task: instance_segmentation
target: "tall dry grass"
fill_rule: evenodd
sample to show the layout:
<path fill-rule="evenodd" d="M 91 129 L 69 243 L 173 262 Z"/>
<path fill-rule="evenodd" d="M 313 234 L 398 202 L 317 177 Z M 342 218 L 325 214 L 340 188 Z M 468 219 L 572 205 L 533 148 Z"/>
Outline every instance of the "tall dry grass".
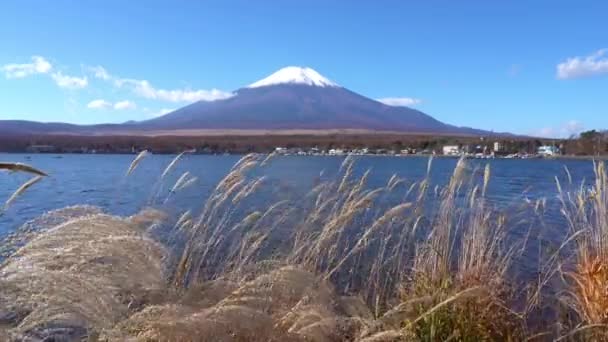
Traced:
<path fill-rule="evenodd" d="M 470 183 L 467 187 L 466 161 L 461 159 L 456 166 L 454 173 L 447 186 L 440 192 L 440 208 L 431 222 L 430 232 L 426 240 L 417 245 L 412 277 L 402 288 L 402 297 L 406 302 L 411 298 L 427 298 L 427 302 L 417 305 L 418 318 L 406 320 L 405 329 L 418 339 L 426 341 L 447 340 L 473 341 L 486 340 L 522 340 L 526 334 L 523 313 L 515 312 L 513 287 L 516 283 L 510 282 L 508 272 L 518 245 L 506 246 L 506 217 L 493 212 L 486 202 L 485 194 L 490 181 L 491 168 L 486 164 L 481 184 Z"/>
<path fill-rule="evenodd" d="M 561 272 L 568 286 L 562 295 L 563 302 L 569 310 L 570 317 L 568 322 L 572 330 L 565 335 L 568 339 L 587 340 L 608 340 L 608 175 L 604 162 L 594 163 L 595 180 L 589 188 L 582 183 L 578 191 L 572 192 L 565 191 L 558 180 L 557 184 L 562 208 L 561 212 L 566 219 L 570 228 L 570 235 L 569 239 L 575 242 L 575 260 L 573 268 Z"/>
<path fill-rule="evenodd" d="M 370 189 L 365 185 L 370 172 L 354 177 L 355 159 L 347 158 L 341 167 L 338 180 L 319 183 L 308 195 L 300 199 L 297 207 L 282 200 L 272 204 L 264 211 L 246 211 L 239 207 L 262 179 L 248 177 L 247 172 L 260 162 L 255 156 L 247 156 L 237 164 L 211 195 L 198 221 L 187 227 L 188 242 L 176 266 L 175 285 L 188 287 L 200 281 L 224 278 L 237 282 L 253 278 L 261 263 L 268 262 L 278 265 L 296 265 L 332 284 L 337 294 L 357 294 L 366 302 L 375 320 L 380 320 L 401 300 L 422 297 L 432 298 L 395 323 L 396 312 L 391 312 L 392 328 L 397 329 L 406 324 L 403 334 L 426 338 L 420 327 L 438 314 L 425 312 L 434 305 L 462 292 L 469 294 L 467 301 L 454 301 L 459 307 L 451 313 L 471 320 L 480 318 L 479 312 L 485 313 L 488 324 L 480 328 L 473 337 L 521 336 L 524 332 L 522 315 L 510 309 L 511 289 L 506 276 L 515 248 L 504 246 L 505 218 L 494 214 L 484 199 L 490 178 L 490 168 L 485 168 L 480 184 L 468 178 L 466 160 L 459 161 L 451 181 L 438 195 L 439 208 L 434 211 L 424 210 L 430 180 L 426 179 L 403 189 L 407 195 L 395 203 L 389 200 L 396 188 L 405 186 L 405 182 L 394 176 L 382 188 Z M 450 334 L 468 322 L 455 322 L 442 328 Z M 415 313 L 426 315 L 424 320 L 415 320 Z M 465 302 L 468 312 L 461 312 L 460 302 Z M 443 335 L 428 335 L 431 340 Z M 451 300 L 443 306 L 454 307 Z"/>
<path fill-rule="evenodd" d="M 66 338 L 76 340 L 95 336 L 96 332 L 109 328 L 158 296 L 165 288 L 163 261 L 165 248 L 145 235 L 143 227 L 136 218 L 127 219 L 101 214 L 92 214 L 69 219 L 56 226 L 43 230 L 14 252 L 0 267 L 0 311 L 3 323 L 9 326 L 8 334 L 15 340 Z"/>
<path fill-rule="evenodd" d="M 335 178 L 322 177 L 306 195 L 293 198 L 261 173 L 273 164 L 275 156 L 246 155 L 238 162 L 213 190 L 197 215 L 189 210 L 172 219 L 150 209 L 130 218 L 113 217 L 94 209 L 68 209 L 49 214 L 17 231 L 6 244 L 8 257 L 0 266 L 0 336 L 15 340 L 54 338 L 59 340 L 142 341 L 414 341 L 545 340 L 554 335 L 543 333 L 534 335 L 525 324 L 529 305 L 520 310 L 516 291 L 521 290 L 510 272 L 521 247 L 507 239 L 510 218 L 495 210 L 485 198 L 492 180 L 490 166 L 477 170 L 464 160 L 459 160 L 447 185 L 437 187 L 431 181 L 432 159 L 428 162 L 427 177 L 413 182 L 393 175 L 384 185 L 372 188 L 367 184 L 371 171 L 360 173 L 352 156 L 345 159 Z M 564 275 L 573 279 L 567 298 L 578 319 L 565 339 L 595 334 L 604 324 L 601 290 L 608 279 L 601 278 L 606 234 L 606 178 L 603 164 L 598 164 L 596 189 L 574 199 L 562 191 L 563 212 L 570 213 L 571 239 L 579 244 L 577 269 Z M 184 173 L 171 188 L 170 197 L 194 181 L 190 173 Z M 182 154 L 168 163 L 160 182 L 174 169 Z M 162 241 L 154 235 L 159 226 L 171 237 Z M 127 173 L 132 172 L 146 154 L 136 156 Z M 558 256 L 551 257 L 550 265 L 557 264 Z"/>

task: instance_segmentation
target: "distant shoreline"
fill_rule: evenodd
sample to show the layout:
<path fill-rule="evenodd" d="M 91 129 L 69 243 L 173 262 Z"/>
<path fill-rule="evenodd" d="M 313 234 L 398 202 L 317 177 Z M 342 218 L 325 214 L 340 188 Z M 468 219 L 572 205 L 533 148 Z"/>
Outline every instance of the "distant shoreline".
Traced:
<path fill-rule="evenodd" d="M 149 150 L 155 153 L 165 154 L 178 153 L 185 150 L 195 149 L 204 154 L 215 154 L 227 152 L 244 154 L 253 152 L 264 153 L 273 152 L 278 146 L 290 149 L 311 149 L 316 148 L 320 150 L 341 149 L 346 150 L 361 149 L 393 151 L 399 152 L 407 149 L 418 152 L 430 153 L 432 151 L 440 152 L 445 145 L 480 146 L 488 151 L 492 151 L 492 143 L 499 142 L 509 150 L 530 154 L 535 154 L 538 144 L 551 144 L 552 140 L 523 137 L 482 137 L 423 134 L 385 133 L 381 134 L 365 132 L 328 132 L 322 135 L 301 131 L 288 134 L 235 135 L 181 136 L 86 136 L 64 135 L 0 135 L 0 152 L 28 152 L 36 150 L 42 152 L 95 153 L 111 153 L 124 154 L 144 150 Z"/>
<path fill-rule="evenodd" d="M 455 155 L 431 154 L 355 154 L 345 154 L 336 155 L 324 154 L 310 154 L 306 155 L 288 154 L 282 155 L 290 157 L 346 157 L 350 155 L 358 157 L 382 157 L 405 158 L 430 158 L 428 157 L 441 158 L 458 159 L 462 157 Z M 467 159 L 492 160 L 528 160 L 532 161 L 537 160 L 583 160 L 594 161 L 592 160 L 604 161 L 608 160 L 608 155 L 597 156 L 575 155 L 561 155 L 550 157 L 541 157 L 535 156 L 527 158 L 514 158 L 494 157 L 478 158 L 471 156 L 467 156 Z M 101 156 L 124 155 L 133 155 L 138 152 L 126 152 L 122 153 L 118 152 L 100 153 L 84 153 L 62 152 L 43 153 L 29 152 L 12 152 L 0 151 L 0 155 L 4 154 L 9 155 L 26 155 L 31 156 L 44 155 L 48 156 L 79 155 L 96 155 Z M 223 156 L 228 155 L 239 156 L 246 155 L 246 153 L 194 153 L 191 155 L 206 156 Z M 177 155 L 179 152 L 161 153 L 152 153 L 158 155 Z M 260 154 L 269 154 L 264 152 L 260 152 Z"/>

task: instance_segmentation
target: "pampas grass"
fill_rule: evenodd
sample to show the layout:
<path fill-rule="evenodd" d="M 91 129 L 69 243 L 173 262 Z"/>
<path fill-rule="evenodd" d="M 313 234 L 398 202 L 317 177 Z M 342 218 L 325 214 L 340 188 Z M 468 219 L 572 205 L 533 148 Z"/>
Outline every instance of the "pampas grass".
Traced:
<path fill-rule="evenodd" d="M 171 171 L 184 155 L 189 153 L 193 153 L 196 151 L 194 150 L 188 150 L 178 154 L 166 167 L 161 175 L 161 180 L 165 178 Z"/>
<path fill-rule="evenodd" d="M 29 173 L 40 176 L 48 176 L 48 174 L 40 170 L 26 164 L 20 163 L 12 163 L 0 162 L 0 170 L 8 170 L 14 172 L 24 172 Z"/>
<path fill-rule="evenodd" d="M 608 286 L 608 176 L 604 162 L 594 163 L 595 181 L 590 189 L 585 189 L 582 184 L 577 192 L 571 193 L 564 190 L 558 180 L 557 185 L 562 206 L 561 211 L 569 225 L 571 234 L 567 241 L 575 241 L 575 268 L 561 272 L 569 287 L 562 293 L 562 301 L 580 323 L 564 336 L 564 338 L 574 338 L 604 340 L 608 339 L 608 298 L 605 291 Z"/>
<path fill-rule="evenodd" d="M 370 170 L 359 177 L 355 157 L 347 156 L 335 177 L 325 176 L 307 194 L 293 198 L 260 173 L 272 157 L 253 154 L 242 157 L 212 191 L 199 212 L 186 210 L 170 218 L 151 209 L 127 219 L 90 211 L 68 219 L 23 239 L 0 268 L 0 313 L 9 312 L 17 318 L 5 328 L 0 321 L 0 333 L 15 339 L 74 336 L 105 341 L 151 340 L 156 341 L 431 341 L 524 340 L 528 336 L 548 336 L 530 332 L 514 295 L 516 285 L 510 274 L 519 245 L 507 239 L 510 218 L 495 210 L 486 198 L 492 179 L 489 164 L 478 174 L 465 159 L 459 160 L 447 185 L 438 187 L 430 178 L 433 159 L 429 157 L 425 178 L 412 183 L 395 175 L 375 189 L 369 186 Z M 608 234 L 598 227 L 606 227 L 607 183 L 603 163 L 595 167 L 598 180 L 593 190 L 570 196 L 562 192 L 562 204 L 573 233 L 559 250 L 576 240 L 578 265 L 564 277 L 572 280 L 566 296 L 579 322 L 564 339 L 579 336 L 600 338 L 604 306 L 606 238 Z M 171 188 L 170 197 L 194 182 L 195 178 L 185 171 Z M 149 225 L 161 226 L 170 244 L 161 244 Z M 163 182 L 184 154 L 177 155 L 167 166 L 160 177 Z M 130 165 L 126 175 L 131 174 L 147 153 L 141 152 Z M 546 204 L 540 200 L 527 205 L 539 213 Z M 558 251 L 549 257 L 551 266 L 560 260 Z"/>
<path fill-rule="evenodd" d="M 109 328 L 155 297 L 164 289 L 163 270 L 164 248 L 146 236 L 140 225 L 127 220 L 106 215 L 95 215 L 76 218 L 40 233 L 8 258 L 0 267 L 0 312 L 9 313 L 18 318 L 9 329 L 9 334 L 18 340 L 27 340 L 42 336 L 42 338 L 60 339 L 70 336 L 90 337 L 103 330 Z"/>
<path fill-rule="evenodd" d="M 4 206 L 0 210 L 0 216 L 2 216 L 4 212 L 11 204 L 29 188 L 38 182 L 44 177 L 48 176 L 46 173 L 31 166 L 25 164 L 19 163 L 0 163 L 0 170 L 9 170 L 13 172 L 23 172 L 28 173 L 36 175 L 35 176 L 21 185 L 5 202 Z"/>
<path fill-rule="evenodd" d="M 164 202 L 165 203 L 167 203 L 170 197 L 179 191 L 180 191 L 191 186 L 198 181 L 197 177 L 193 176 L 187 171 L 181 175 L 178 179 L 174 185 L 169 192 Z"/>
<path fill-rule="evenodd" d="M 42 180 L 43 176 L 35 176 L 21 185 L 6 201 L 2 209 L 2 211 L 4 211 L 20 196 L 28 189 L 35 184 Z"/>
<path fill-rule="evenodd" d="M 142 160 L 150 154 L 147 150 L 143 150 L 138 154 L 132 162 L 127 170 L 126 175 L 127 176 L 129 176 L 137 167 Z"/>

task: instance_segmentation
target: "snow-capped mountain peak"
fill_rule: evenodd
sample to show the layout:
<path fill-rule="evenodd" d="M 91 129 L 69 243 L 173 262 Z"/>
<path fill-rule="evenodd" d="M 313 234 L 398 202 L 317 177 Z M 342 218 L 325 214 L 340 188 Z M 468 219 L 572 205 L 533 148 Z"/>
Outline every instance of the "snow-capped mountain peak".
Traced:
<path fill-rule="evenodd" d="M 323 76 L 313 69 L 306 67 L 289 66 L 281 69 L 271 75 L 248 86 L 247 88 L 255 88 L 283 84 L 302 84 L 311 86 L 328 87 L 338 87 L 338 85 Z"/>

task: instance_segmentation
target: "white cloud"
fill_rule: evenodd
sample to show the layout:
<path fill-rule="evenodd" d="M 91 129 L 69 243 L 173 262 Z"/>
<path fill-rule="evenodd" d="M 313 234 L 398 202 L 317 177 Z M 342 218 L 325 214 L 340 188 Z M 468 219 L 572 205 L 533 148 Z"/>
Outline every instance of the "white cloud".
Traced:
<path fill-rule="evenodd" d="M 6 78 L 23 78 L 31 75 L 38 74 L 45 74 L 50 72 L 52 68 L 52 64 L 43 57 L 39 56 L 32 56 L 31 58 L 32 62 L 23 64 L 8 64 L 1 67 L 1 69 L 4 73 Z"/>
<path fill-rule="evenodd" d="M 120 110 L 132 110 L 137 108 L 136 103 L 128 100 L 119 101 L 115 103 L 113 103 L 103 99 L 97 99 L 88 103 L 87 107 L 90 109 L 104 109 L 109 110 L 107 109 Z"/>
<path fill-rule="evenodd" d="M 608 56 L 606 56 L 608 49 L 601 49 L 591 55 L 584 57 L 576 57 L 570 58 L 563 62 L 557 65 L 557 79 L 570 79 L 594 76 L 602 74 L 608 74 Z"/>
<path fill-rule="evenodd" d="M 109 102 L 105 100 L 101 99 L 97 99 L 88 103 L 87 107 L 91 109 L 107 109 L 112 107 L 112 104 Z"/>
<path fill-rule="evenodd" d="M 216 89 L 205 90 L 203 89 L 175 89 L 169 90 L 155 88 L 149 81 L 136 79 L 123 78 L 110 74 L 106 69 L 101 66 L 88 68 L 96 78 L 112 82 L 115 87 L 122 88 L 127 88 L 137 95 L 149 99 L 171 102 L 184 102 L 211 101 L 226 99 L 235 95 L 232 93 Z"/>
<path fill-rule="evenodd" d="M 113 107 L 114 109 L 119 110 L 132 110 L 137 108 L 136 104 L 133 102 L 126 100 L 122 101 L 120 101 L 115 103 Z"/>
<path fill-rule="evenodd" d="M 106 81 L 111 79 L 112 77 L 107 71 L 106 69 L 101 66 L 96 66 L 94 67 L 90 67 L 89 70 L 93 73 L 94 77 L 99 79 L 106 80 Z"/>
<path fill-rule="evenodd" d="M 387 98 L 381 98 L 376 100 L 390 106 L 413 106 L 421 103 L 422 102 L 420 99 L 405 97 L 391 97 Z"/>
<path fill-rule="evenodd" d="M 178 103 L 186 103 L 200 101 L 212 101 L 224 99 L 234 96 L 234 94 L 217 89 L 191 89 L 187 88 L 175 89 L 163 89 L 154 87 L 149 81 L 145 80 L 121 78 L 111 74 L 103 66 L 95 66 L 93 67 L 85 67 L 85 70 L 95 78 L 110 82 L 116 87 L 121 88 L 125 88 L 135 94 L 144 98 L 155 100 Z M 0 70 L 4 73 L 6 78 L 22 78 L 36 74 L 47 74 L 59 87 L 69 89 L 80 89 L 89 86 L 89 80 L 86 76 L 80 77 L 67 75 L 60 71 L 55 69 L 52 64 L 43 57 L 39 56 L 31 56 L 31 63 L 19 64 L 8 64 L 0 66 Z M 134 103 L 125 103 L 116 103 L 119 109 L 130 109 L 134 108 Z"/>
<path fill-rule="evenodd" d="M 77 89 L 86 87 L 88 85 L 88 81 L 86 77 L 81 77 L 83 78 L 73 76 L 65 75 L 60 71 L 54 71 L 53 65 L 43 57 L 39 56 L 32 56 L 31 58 L 32 62 L 23 64 L 8 64 L 0 67 L 0 68 L 4 73 L 6 78 L 11 79 L 23 78 L 38 74 L 45 74 L 50 76 L 59 87 L 64 88 Z"/>
<path fill-rule="evenodd" d="M 65 75 L 60 72 L 56 72 L 50 75 L 52 78 L 59 87 L 63 88 L 74 89 L 78 89 L 86 87 L 88 85 L 88 81 L 87 77 L 80 78 L 78 77 Z"/>
<path fill-rule="evenodd" d="M 567 138 L 571 136 L 580 134 L 585 128 L 584 124 L 576 120 L 571 120 L 559 126 L 555 127 L 545 127 L 535 131 L 530 135 L 541 137 L 550 138 Z"/>
<path fill-rule="evenodd" d="M 149 81 L 145 80 L 125 79 L 116 79 L 114 84 L 120 87 L 128 87 L 136 94 L 145 98 L 170 102 L 183 102 L 212 101 L 226 99 L 233 96 L 233 93 L 225 92 L 217 89 L 205 90 L 177 89 L 172 90 L 158 89 L 152 86 Z"/>

